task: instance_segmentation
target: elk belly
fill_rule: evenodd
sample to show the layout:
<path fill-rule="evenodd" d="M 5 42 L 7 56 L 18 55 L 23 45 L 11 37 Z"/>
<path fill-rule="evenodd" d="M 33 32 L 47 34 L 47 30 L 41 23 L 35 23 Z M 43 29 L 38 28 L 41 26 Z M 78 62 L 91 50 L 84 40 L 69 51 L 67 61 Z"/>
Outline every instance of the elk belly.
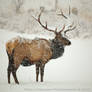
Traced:
<path fill-rule="evenodd" d="M 34 64 L 31 62 L 30 61 L 28 58 L 24 58 L 21 64 L 23 66 L 30 66 Z"/>

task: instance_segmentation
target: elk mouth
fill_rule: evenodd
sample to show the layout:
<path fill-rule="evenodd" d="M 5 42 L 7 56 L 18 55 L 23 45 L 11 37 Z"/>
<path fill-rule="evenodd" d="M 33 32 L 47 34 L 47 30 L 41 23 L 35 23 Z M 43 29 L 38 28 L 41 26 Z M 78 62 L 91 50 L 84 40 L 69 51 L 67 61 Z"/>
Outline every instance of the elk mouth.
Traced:
<path fill-rule="evenodd" d="M 64 46 L 70 46 L 71 44 L 70 40 L 69 42 L 64 43 Z"/>

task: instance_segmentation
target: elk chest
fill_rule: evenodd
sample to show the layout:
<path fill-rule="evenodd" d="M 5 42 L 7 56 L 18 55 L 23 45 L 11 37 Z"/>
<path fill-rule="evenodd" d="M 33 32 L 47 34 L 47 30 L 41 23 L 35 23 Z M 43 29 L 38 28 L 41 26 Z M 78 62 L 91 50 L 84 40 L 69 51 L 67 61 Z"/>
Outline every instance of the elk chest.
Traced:
<path fill-rule="evenodd" d="M 64 47 L 62 43 L 58 42 L 58 40 L 52 40 L 51 45 L 52 52 L 52 56 L 51 59 L 55 59 L 63 55 L 64 51 Z"/>

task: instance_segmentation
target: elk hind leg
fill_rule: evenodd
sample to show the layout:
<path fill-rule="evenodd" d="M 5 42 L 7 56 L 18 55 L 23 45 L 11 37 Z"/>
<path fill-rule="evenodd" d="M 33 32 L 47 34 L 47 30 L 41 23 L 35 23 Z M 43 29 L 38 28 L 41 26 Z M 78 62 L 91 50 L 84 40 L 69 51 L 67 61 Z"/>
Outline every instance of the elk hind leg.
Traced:
<path fill-rule="evenodd" d="M 10 75 L 12 71 L 11 67 L 10 66 L 9 64 L 7 71 L 7 73 L 8 77 L 7 75 L 8 79 L 8 83 L 10 84 Z"/>
<path fill-rule="evenodd" d="M 10 76 L 11 72 L 15 81 L 15 83 L 19 84 L 18 79 L 17 81 L 16 70 L 17 70 L 14 66 L 13 64 L 9 64 L 7 71 L 8 78 L 8 82 L 10 85 Z"/>
<path fill-rule="evenodd" d="M 14 78 L 15 82 L 15 83 L 19 84 L 19 82 L 16 75 L 16 70 L 18 69 L 13 68 L 12 74 Z"/>

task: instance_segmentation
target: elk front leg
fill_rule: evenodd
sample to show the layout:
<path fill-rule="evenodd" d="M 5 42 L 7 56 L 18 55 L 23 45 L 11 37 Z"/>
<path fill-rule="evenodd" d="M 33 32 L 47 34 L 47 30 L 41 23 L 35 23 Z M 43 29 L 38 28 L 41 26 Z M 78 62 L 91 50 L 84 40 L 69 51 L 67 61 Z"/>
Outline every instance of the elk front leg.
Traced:
<path fill-rule="evenodd" d="M 39 69 L 40 65 L 38 64 L 36 64 L 36 82 L 38 82 L 39 73 Z"/>
<path fill-rule="evenodd" d="M 45 64 L 41 64 L 40 67 L 40 72 L 41 78 L 41 82 L 43 82 L 44 70 Z"/>

